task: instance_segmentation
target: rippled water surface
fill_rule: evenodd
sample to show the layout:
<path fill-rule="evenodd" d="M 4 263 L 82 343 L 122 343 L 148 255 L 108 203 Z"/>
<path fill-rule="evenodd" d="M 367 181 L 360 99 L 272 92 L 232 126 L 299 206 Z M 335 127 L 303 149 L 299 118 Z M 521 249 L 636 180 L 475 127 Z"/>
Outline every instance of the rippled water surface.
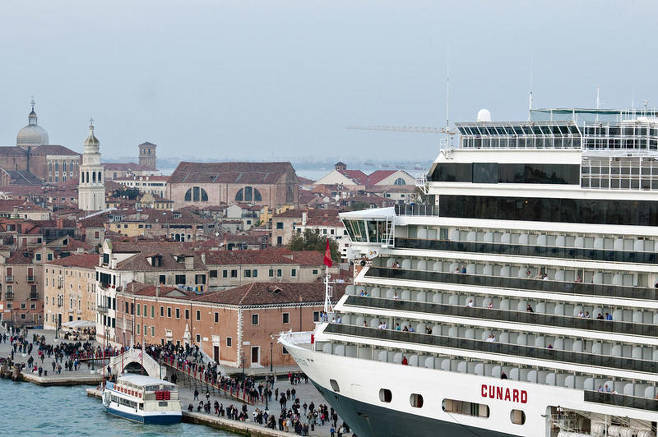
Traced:
<path fill-rule="evenodd" d="M 19 435 L 24 436 L 42 436 L 46 435 L 75 436 L 190 436 L 201 437 L 209 436 L 220 437 L 229 437 L 233 434 L 198 425 L 186 424 L 167 426 L 143 425 L 112 416 L 104 412 L 100 399 L 86 397 L 85 386 L 69 387 L 41 387 L 28 383 L 16 383 L 9 380 L 0 379 L 0 435 L 5 436 Z"/>

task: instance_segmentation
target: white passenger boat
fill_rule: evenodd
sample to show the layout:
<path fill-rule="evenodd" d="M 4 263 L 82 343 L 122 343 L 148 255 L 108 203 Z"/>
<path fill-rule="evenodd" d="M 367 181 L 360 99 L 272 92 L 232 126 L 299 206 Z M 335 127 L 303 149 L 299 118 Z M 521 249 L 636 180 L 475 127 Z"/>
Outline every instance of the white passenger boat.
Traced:
<path fill-rule="evenodd" d="M 124 374 L 118 378 L 116 383 L 108 382 L 103 392 L 103 404 L 107 412 L 116 416 L 147 424 L 175 424 L 181 421 L 182 413 L 176 385 L 164 380 L 136 374 Z"/>

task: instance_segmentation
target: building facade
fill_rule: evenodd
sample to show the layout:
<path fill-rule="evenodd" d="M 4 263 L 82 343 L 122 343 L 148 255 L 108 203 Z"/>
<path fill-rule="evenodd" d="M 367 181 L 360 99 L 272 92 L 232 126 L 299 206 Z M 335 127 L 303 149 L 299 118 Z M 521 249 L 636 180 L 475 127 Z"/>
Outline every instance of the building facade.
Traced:
<path fill-rule="evenodd" d="M 99 254 L 81 254 L 70 256 L 45 263 L 43 267 L 44 273 L 44 329 L 61 329 L 62 323 L 81 320 L 94 322 L 96 317 L 95 269 L 99 262 Z"/>

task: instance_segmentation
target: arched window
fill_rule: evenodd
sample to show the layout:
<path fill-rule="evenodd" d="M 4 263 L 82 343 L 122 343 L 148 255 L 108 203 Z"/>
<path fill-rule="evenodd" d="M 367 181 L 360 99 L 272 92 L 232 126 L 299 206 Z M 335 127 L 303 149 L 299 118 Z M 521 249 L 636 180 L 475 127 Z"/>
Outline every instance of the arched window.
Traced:
<path fill-rule="evenodd" d="M 394 185 L 406 185 L 406 183 L 404 179 L 402 178 L 398 178 L 394 181 Z"/>
<path fill-rule="evenodd" d="M 59 166 L 57 160 L 55 163 L 55 171 L 58 171 L 59 170 Z"/>
<path fill-rule="evenodd" d="M 96 181 L 96 172 L 92 172 L 92 182 L 95 183 Z"/>
<path fill-rule="evenodd" d="M 62 164 L 62 169 L 65 173 L 67 170 L 67 164 L 68 163 L 64 162 Z"/>
<path fill-rule="evenodd" d="M 208 197 L 207 192 L 202 187 L 194 186 L 186 191 L 184 199 L 186 201 L 190 201 L 199 202 L 197 201 L 208 202 Z"/>
<path fill-rule="evenodd" d="M 102 180 L 102 174 L 99 170 L 98 175 L 98 182 L 101 182 Z"/>
<path fill-rule="evenodd" d="M 258 202 L 262 201 L 262 196 L 259 190 L 251 186 L 247 186 L 241 189 L 236 193 L 235 200 L 238 201 L 252 202 L 253 201 Z"/>

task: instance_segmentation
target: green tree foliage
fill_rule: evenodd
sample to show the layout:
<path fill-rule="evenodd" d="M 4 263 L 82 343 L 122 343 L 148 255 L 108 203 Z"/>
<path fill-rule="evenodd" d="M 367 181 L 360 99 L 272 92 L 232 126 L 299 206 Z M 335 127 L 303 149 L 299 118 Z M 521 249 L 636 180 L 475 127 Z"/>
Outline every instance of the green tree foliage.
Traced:
<path fill-rule="evenodd" d="M 303 234 L 297 233 L 294 234 L 289 244 L 289 249 L 294 251 L 311 250 L 319 251 L 325 253 L 327 237 L 319 233 L 319 230 L 314 230 L 306 229 Z M 329 239 L 329 243 L 331 254 L 332 262 L 340 262 L 340 255 L 338 249 L 338 245 L 336 241 L 332 239 Z"/>
<path fill-rule="evenodd" d="M 113 190 L 112 197 L 117 198 L 126 198 L 131 200 L 135 200 L 140 194 L 139 190 L 136 188 L 124 188 L 120 189 Z"/>

